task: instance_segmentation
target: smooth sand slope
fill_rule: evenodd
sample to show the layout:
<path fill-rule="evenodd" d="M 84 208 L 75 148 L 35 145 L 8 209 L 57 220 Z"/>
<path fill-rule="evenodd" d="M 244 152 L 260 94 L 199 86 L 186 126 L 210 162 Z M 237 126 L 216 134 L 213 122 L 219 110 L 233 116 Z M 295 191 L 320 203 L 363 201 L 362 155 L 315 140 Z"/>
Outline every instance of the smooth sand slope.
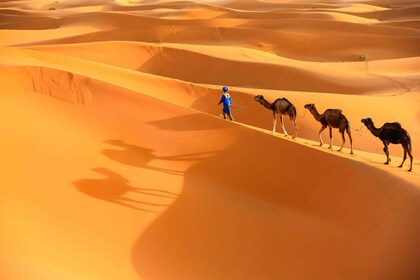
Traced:
<path fill-rule="evenodd" d="M 0 6 L 0 149 L 1 156 L 0 197 L 0 279 L 342 279 L 415 280 L 419 274 L 420 240 L 420 58 L 419 2 L 415 1 L 215 1 L 30 1 L 1 1 Z M 360 119 L 371 116 L 377 126 L 397 120 L 410 133 L 413 146 L 413 172 L 407 172 L 409 161 L 399 168 L 403 152 L 400 145 L 390 146 L 392 163 L 385 167 L 382 142 L 361 125 Z M 328 108 L 340 108 L 350 121 L 355 155 L 349 155 L 349 137 L 341 153 L 336 151 L 342 141 L 338 131 L 333 131 L 335 150 L 328 150 L 328 131 L 324 131 L 324 147 L 318 147 L 318 132 L 321 126 L 302 106 L 313 102 L 321 112 Z M 260 93 L 270 102 L 280 97 L 288 98 L 297 108 L 299 125 L 298 138 L 292 140 L 283 136 L 279 123 L 273 136 L 271 111 L 252 101 Z M 235 122 L 225 121 L 219 117 L 220 87 L 230 86 Z M 292 123 L 285 117 L 287 132 L 292 133 Z"/>

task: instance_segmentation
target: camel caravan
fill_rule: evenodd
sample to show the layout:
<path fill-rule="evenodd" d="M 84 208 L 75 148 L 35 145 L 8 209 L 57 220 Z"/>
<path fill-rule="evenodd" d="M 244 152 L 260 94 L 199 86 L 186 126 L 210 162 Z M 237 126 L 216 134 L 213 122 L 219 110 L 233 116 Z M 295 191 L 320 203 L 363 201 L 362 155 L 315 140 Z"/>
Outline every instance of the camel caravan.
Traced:
<path fill-rule="evenodd" d="M 361 119 L 361 121 L 373 135 L 379 138 L 384 145 L 384 152 L 387 158 L 384 164 L 388 165 L 391 160 L 389 156 L 388 144 L 401 144 L 404 151 L 403 162 L 398 166 L 401 168 L 407 157 L 407 153 L 410 158 L 410 167 L 408 171 L 412 171 L 412 165 L 413 161 L 411 140 L 409 134 L 398 122 L 390 123 L 386 123 L 380 128 L 375 128 L 373 121 L 369 118 Z M 346 132 L 350 141 L 350 154 L 353 154 L 351 130 L 349 122 L 340 109 L 326 109 L 321 115 L 313 103 L 303 105 L 321 125 L 319 133 L 320 146 L 323 146 L 322 133 L 328 126 L 330 139 L 329 149 L 333 149 L 333 142 L 332 129 L 337 127 L 342 137 L 342 145 L 338 151 L 341 151 L 346 141 L 345 136 Z M 292 140 L 296 137 L 298 129 L 297 118 L 297 112 L 296 108 L 290 101 L 285 98 L 279 98 L 271 103 L 265 99 L 263 95 L 257 95 L 253 99 L 267 109 L 272 111 L 273 117 L 273 126 L 272 133 L 276 132 L 277 119 L 279 118 L 285 136 L 288 136 L 284 123 L 283 116 L 288 116 L 294 125 L 294 130 Z"/>

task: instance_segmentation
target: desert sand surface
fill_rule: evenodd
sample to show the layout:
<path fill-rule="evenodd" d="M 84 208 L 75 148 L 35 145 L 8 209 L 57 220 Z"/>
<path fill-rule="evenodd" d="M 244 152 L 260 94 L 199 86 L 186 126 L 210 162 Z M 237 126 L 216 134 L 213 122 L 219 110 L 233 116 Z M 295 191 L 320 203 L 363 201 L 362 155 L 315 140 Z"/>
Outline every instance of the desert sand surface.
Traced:
<path fill-rule="evenodd" d="M 420 2 L 416 0 L 276 0 L 186 1 L 160 0 L 22 1 L 0 1 L 0 259 L 0 279 L 20 280 L 33 279 L 135 279 L 156 280 L 199 279 L 370 280 L 416 280 L 420 274 L 420 30 Z M 410 133 L 413 150 L 413 170 L 409 173 L 409 158 L 400 169 L 403 153 L 402 145 L 390 145 L 391 163 L 386 166 L 382 142 L 362 126 L 361 118 L 371 117 L 378 128 L 386 122 L 399 122 Z M 342 152 L 337 151 L 343 141 L 337 129 L 333 129 L 334 149 L 330 151 L 328 129 L 323 132 L 324 145 L 319 147 L 318 132 L 321 126 L 303 106 L 313 102 L 321 113 L 328 108 L 340 108 L 350 122 L 354 152 L 351 156 L 348 135 Z M 285 137 L 278 122 L 276 133 L 271 134 L 273 114 L 252 99 L 262 94 L 269 103 L 283 96 L 296 106 L 299 126 L 297 138 Z M 228 86 L 233 100 L 233 123 L 220 118 L 221 86 Z M 293 134 L 293 123 L 285 116 L 285 126 L 289 134 Z"/>

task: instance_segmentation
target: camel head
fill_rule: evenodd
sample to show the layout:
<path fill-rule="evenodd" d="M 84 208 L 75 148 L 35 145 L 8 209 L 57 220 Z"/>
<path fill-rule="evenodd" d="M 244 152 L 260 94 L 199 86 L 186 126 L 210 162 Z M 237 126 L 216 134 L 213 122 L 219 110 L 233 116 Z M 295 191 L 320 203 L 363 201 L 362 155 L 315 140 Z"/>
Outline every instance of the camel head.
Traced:
<path fill-rule="evenodd" d="M 361 122 L 366 126 L 371 125 L 372 124 L 373 126 L 373 122 L 371 118 L 364 118 L 366 119 L 362 119 Z"/>
<path fill-rule="evenodd" d="M 264 99 L 263 95 L 258 95 L 254 97 L 254 101 L 261 103 L 261 99 L 262 101 Z"/>
<path fill-rule="evenodd" d="M 315 104 L 311 103 L 304 105 L 304 108 L 310 110 L 315 108 Z"/>

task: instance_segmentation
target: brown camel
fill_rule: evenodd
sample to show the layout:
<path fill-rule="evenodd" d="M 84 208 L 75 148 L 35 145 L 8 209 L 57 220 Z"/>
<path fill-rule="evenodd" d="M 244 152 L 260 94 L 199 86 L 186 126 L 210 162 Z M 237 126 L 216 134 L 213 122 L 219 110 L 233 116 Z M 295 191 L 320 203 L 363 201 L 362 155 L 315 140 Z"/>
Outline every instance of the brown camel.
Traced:
<path fill-rule="evenodd" d="M 361 119 L 361 121 L 370 131 L 374 136 L 378 137 L 383 142 L 384 146 L 383 150 L 388 160 L 384 163 L 388 165 L 391 160 L 389 156 L 388 145 L 391 144 L 401 144 L 404 150 L 404 154 L 402 163 L 398 166 L 401 168 L 407 157 L 407 152 L 410 159 L 410 167 L 408 171 L 412 171 L 412 163 L 413 159 L 412 152 L 412 146 L 410 137 L 407 131 L 401 127 L 401 124 L 397 122 L 391 123 L 386 123 L 380 128 L 376 128 L 371 118 Z"/>
<path fill-rule="evenodd" d="M 296 137 L 298 128 L 297 121 L 297 112 L 295 106 L 289 101 L 285 98 L 280 98 L 276 99 L 273 103 L 269 103 L 262 95 L 254 96 L 254 100 L 261 104 L 266 108 L 273 111 L 273 128 L 272 132 L 275 133 L 277 121 L 277 117 L 280 116 L 280 120 L 285 136 L 289 135 L 288 134 L 285 128 L 283 118 L 284 115 L 288 115 L 290 119 L 294 124 L 294 132 L 292 137 L 293 139 Z"/>
<path fill-rule="evenodd" d="M 348 135 L 350 140 L 351 150 L 350 154 L 353 154 L 352 145 L 352 138 L 349 123 L 346 117 L 342 113 L 341 109 L 327 109 L 323 114 L 319 114 L 314 104 L 307 104 L 303 107 L 309 110 L 316 120 L 322 124 L 322 126 L 319 132 L 320 146 L 322 146 L 323 142 L 321 134 L 323 130 L 328 127 L 330 136 L 330 144 L 329 149 L 332 149 L 333 147 L 332 128 L 338 128 L 340 133 L 342 136 L 343 141 L 342 145 L 338 151 L 341 151 L 345 143 L 345 139 L 344 132 L 346 131 Z"/>

